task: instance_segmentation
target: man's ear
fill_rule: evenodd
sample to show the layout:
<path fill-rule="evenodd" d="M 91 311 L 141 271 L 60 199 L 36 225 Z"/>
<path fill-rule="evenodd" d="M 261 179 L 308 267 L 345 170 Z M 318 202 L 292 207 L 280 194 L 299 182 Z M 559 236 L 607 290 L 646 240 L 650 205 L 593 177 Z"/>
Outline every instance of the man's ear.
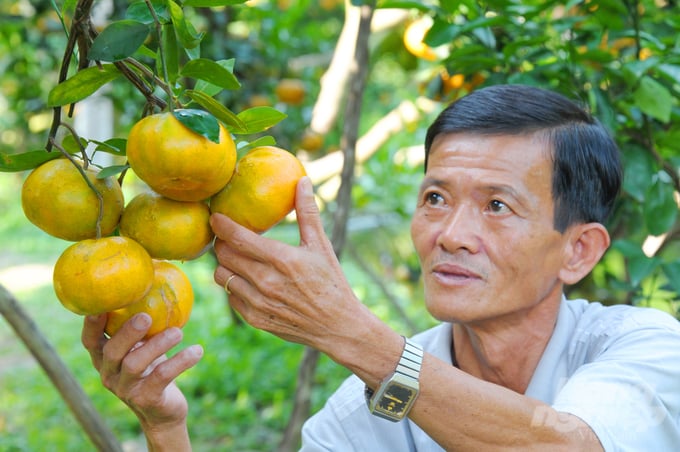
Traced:
<path fill-rule="evenodd" d="M 565 258 L 559 276 L 562 281 L 568 285 L 575 284 L 587 275 L 599 261 L 609 246 L 610 244 L 610 237 L 605 227 L 599 223 L 586 223 L 571 226 L 565 233 L 567 236 L 567 241 L 565 244 Z"/>

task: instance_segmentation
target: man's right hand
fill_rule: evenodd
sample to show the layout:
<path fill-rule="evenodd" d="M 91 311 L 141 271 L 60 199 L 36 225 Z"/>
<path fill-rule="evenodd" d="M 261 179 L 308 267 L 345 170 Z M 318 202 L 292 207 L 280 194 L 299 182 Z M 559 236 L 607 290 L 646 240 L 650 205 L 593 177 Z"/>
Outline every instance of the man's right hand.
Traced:
<path fill-rule="evenodd" d="M 203 349 L 198 345 L 189 346 L 168 359 L 166 353 L 182 340 L 182 331 L 177 328 L 170 328 L 143 342 L 142 340 L 151 323 L 150 316 L 142 313 L 132 317 L 112 338 L 107 338 L 104 333 L 107 315 L 91 316 L 85 317 L 82 335 L 82 343 L 89 352 L 95 368 L 99 371 L 103 385 L 130 407 L 139 419 L 148 441 L 149 450 L 156 451 L 171 447 L 175 450 L 191 450 L 186 424 L 188 408 L 186 399 L 174 382 L 176 377 L 196 364 L 203 355 Z"/>

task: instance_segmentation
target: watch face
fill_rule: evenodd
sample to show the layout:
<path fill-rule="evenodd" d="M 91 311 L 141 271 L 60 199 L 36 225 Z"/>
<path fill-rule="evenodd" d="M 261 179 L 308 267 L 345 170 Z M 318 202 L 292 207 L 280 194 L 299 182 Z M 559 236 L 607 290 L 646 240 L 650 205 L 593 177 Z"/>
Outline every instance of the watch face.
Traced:
<path fill-rule="evenodd" d="M 416 392 L 413 388 L 406 387 L 399 384 L 393 383 L 385 390 L 382 396 L 376 403 L 375 410 L 394 416 L 401 416 L 407 409 L 409 407 Z"/>

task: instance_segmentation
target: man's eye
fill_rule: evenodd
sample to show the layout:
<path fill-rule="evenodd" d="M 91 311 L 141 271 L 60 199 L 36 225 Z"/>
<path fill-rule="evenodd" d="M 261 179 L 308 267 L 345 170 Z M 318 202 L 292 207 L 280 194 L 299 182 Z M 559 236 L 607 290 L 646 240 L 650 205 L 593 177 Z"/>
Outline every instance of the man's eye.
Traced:
<path fill-rule="evenodd" d="M 489 210 L 495 213 L 505 213 L 510 212 L 510 208 L 503 202 L 499 200 L 492 200 L 489 204 Z"/>
<path fill-rule="evenodd" d="M 430 205 L 438 205 L 442 203 L 443 201 L 443 197 L 439 194 L 434 192 L 430 192 L 425 195 L 425 202 Z"/>

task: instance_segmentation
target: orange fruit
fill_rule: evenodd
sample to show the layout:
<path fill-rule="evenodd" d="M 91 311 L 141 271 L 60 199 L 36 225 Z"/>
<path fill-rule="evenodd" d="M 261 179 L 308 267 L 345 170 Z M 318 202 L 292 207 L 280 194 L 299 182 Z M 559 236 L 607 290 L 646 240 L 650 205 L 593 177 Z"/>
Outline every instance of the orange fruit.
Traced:
<path fill-rule="evenodd" d="M 189 319 L 193 307 L 194 295 L 190 280 L 180 268 L 168 262 L 155 260 L 153 264 L 154 270 L 154 278 L 152 287 L 142 299 L 119 309 L 108 312 L 105 332 L 110 336 L 116 333 L 124 323 L 137 313 L 146 312 L 152 317 L 152 323 L 144 339 L 146 339 L 170 327 L 183 327 Z"/>
<path fill-rule="evenodd" d="M 75 313 L 84 315 L 105 313 L 122 307 L 139 300 L 148 292 L 152 285 L 154 274 L 152 259 L 143 247 L 131 239 L 123 237 L 114 236 L 97 239 L 87 239 L 71 245 L 59 256 L 53 271 L 53 283 L 57 297 L 65 307 Z"/>
<path fill-rule="evenodd" d="M 303 134 L 300 141 L 300 147 L 305 150 L 312 153 L 319 150 L 323 147 L 324 141 L 323 135 L 308 128 Z"/>
<path fill-rule="evenodd" d="M 52 236 L 71 241 L 77 241 L 97 237 L 97 222 L 99 215 L 99 199 L 72 162 L 64 158 L 58 158 L 45 163 L 33 170 L 23 183 L 21 194 L 22 207 L 25 215 L 29 221 Z M 98 171 L 90 167 L 85 172 L 89 180 L 103 197 L 103 213 L 100 225 L 102 236 L 110 235 L 117 227 L 124 204 L 124 197 L 118 181 L 112 177 L 101 179 L 96 178 Z"/>
<path fill-rule="evenodd" d="M 423 17 L 412 22 L 407 25 L 403 37 L 403 42 L 405 47 L 410 53 L 419 58 L 430 61 L 434 61 L 438 59 L 436 52 L 423 41 L 432 24 L 432 19 L 428 17 Z"/>
<path fill-rule="evenodd" d="M 271 106 L 271 102 L 267 96 L 259 94 L 253 94 L 248 100 L 248 108 L 267 106 Z"/>
<path fill-rule="evenodd" d="M 236 151 L 234 141 L 221 123 L 218 144 L 186 127 L 169 112 L 147 116 L 136 123 L 132 128 L 128 136 L 126 151 L 129 164 L 133 171 L 156 192 L 166 197 L 180 201 L 199 201 L 207 199 L 226 185 L 232 175 L 236 159 Z"/>
<path fill-rule="evenodd" d="M 127 204 L 121 218 L 119 228 L 120 234 L 133 239 L 142 245 L 149 253 L 152 258 L 183 261 L 195 259 L 208 250 L 214 236 L 209 224 L 210 211 L 208 205 L 202 201 L 188 202 L 176 201 L 162 196 L 154 192 L 149 191 L 137 195 Z"/>
<path fill-rule="evenodd" d="M 306 93 L 306 88 L 304 83 L 298 79 L 287 78 L 280 80 L 275 89 L 276 96 L 280 102 L 291 105 L 299 105 L 303 103 Z"/>
<path fill-rule="evenodd" d="M 225 214 L 238 223 L 258 233 L 266 231 L 283 219 L 294 207 L 297 181 L 306 174 L 302 163 L 291 153 L 283 149 L 271 146 L 255 147 L 242 157 L 237 163 L 233 177 L 224 189 L 210 199 L 211 212 Z"/>

